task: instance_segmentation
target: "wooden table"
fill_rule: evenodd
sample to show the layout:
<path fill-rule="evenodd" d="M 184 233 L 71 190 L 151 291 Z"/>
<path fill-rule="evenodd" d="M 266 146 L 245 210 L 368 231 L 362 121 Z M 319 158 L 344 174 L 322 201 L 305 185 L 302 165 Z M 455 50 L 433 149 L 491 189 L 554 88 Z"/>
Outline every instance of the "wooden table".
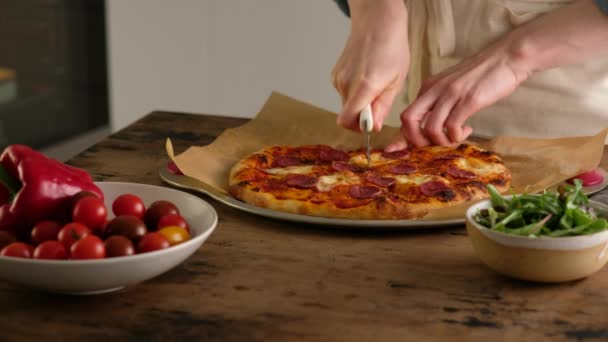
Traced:
<path fill-rule="evenodd" d="M 541 285 L 507 279 L 488 269 L 475 257 L 463 227 L 396 233 L 361 233 L 271 220 L 237 211 L 207 198 L 219 212 L 219 227 L 197 253 L 180 266 L 157 278 L 112 294 L 87 297 L 75 297 L 47 294 L 0 282 L 0 340 L 31 340 L 46 336 L 80 341 L 118 339 L 224 341 L 243 340 L 315 341 L 478 340 L 484 341 L 507 340 L 565 340 L 580 341 L 608 339 L 608 268 L 585 280 L 559 285 Z M 162 185 L 157 170 L 167 162 L 163 147 L 165 138 L 170 136 L 178 153 L 195 144 L 208 144 L 226 128 L 242 124 L 245 120 L 239 119 L 156 112 L 84 151 L 70 162 L 91 172 L 97 180 L 126 181 Z"/>

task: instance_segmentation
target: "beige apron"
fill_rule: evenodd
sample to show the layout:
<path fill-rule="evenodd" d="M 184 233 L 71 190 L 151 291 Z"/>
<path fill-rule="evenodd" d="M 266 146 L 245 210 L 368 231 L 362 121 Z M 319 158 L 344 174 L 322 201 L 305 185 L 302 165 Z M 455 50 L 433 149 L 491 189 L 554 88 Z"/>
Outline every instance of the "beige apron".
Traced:
<path fill-rule="evenodd" d="M 404 91 L 396 100 L 387 123 L 399 126 L 399 114 L 416 95 L 423 80 L 471 55 L 514 28 L 538 16 L 572 2 L 564 0 L 405 0 L 408 7 L 411 65 Z M 560 67 L 534 74 L 512 94 L 506 98 L 472 116 L 467 122 L 474 130 L 474 135 L 489 137 L 499 135 L 508 135 L 538 137 L 550 137 L 584 135 L 594 134 L 608 125 L 608 58 L 592 60 L 584 64 Z"/>

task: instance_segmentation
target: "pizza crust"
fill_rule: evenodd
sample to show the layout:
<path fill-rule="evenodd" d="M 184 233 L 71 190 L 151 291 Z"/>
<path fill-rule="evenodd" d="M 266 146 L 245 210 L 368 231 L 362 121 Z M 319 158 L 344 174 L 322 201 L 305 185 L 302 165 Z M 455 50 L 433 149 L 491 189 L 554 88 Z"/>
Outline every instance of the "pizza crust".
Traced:
<path fill-rule="evenodd" d="M 318 204 L 300 200 L 290 199 L 277 199 L 273 194 L 256 191 L 252 191 L 252 186 L 245 186 L 231 185 L 228 192 L 233 196 L 247 203 L 260 207 L 289 213 L 332 218 L 357 219 L 380 220 L 387 220 L 409 218 L 409 219 L 420 218 L 428 213 L 431 207 L 422 205 L 405 207 L 389 200 L 385 197 L 380 197 L 373 199 L 368 203 L 354 208 L 341 208 L 337 207 L 330 202 L 325 202 L 322 204 Z"/>

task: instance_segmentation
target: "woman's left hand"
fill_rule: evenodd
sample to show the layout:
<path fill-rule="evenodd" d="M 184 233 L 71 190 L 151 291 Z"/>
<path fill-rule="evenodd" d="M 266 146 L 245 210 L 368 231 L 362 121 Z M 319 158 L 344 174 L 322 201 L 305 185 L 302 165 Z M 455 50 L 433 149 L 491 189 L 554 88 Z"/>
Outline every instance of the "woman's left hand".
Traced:
<path fill-rule="evenodd" d="M 475 55 L 428 79 L 423 83 L 416 100 L 402 112 L 401 117 L 402 126 L 400 138 L 388 146 L 386 150 L 391 151 L 402 149 L 410 145 L 421 146 L 432 145 L 452 145 L 464 141 L 472 132 L 471 127 L 465 125 L 466 119 L 482 109 L 511 94 L 528 76 L 529 72 L 518 61 L 518 57 L 511 45 L 509 40 L 506 36 L 503 41 L 499 41 Z"/>

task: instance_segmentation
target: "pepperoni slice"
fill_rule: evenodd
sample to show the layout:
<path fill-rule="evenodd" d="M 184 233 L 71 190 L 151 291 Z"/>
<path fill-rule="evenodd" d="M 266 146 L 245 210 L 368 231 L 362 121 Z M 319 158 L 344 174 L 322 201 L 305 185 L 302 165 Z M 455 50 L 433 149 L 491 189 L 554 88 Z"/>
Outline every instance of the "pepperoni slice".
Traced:
<path fill-rule="evenodd" d="M 277 165 L 280 167 L 284 167 L 301 165 L 303 163 L 302 162 L 299 158 L 295 157 L 287 156 L 280 156 L 275 159 L 276 166 Z"/>
<path fill-rule="evenodd" d="M 305 189 L 313 187 L 317 182 L 317 178 L 313 176 L 300 174 L 291 174 L 293 175 L 288 175 L 286 179 L 286 184 L 289 186 L 302 189 Z"/>
<path fill-rule="evenodd" d="M 332 161 L 345 161 L 349 159 L 349 156 L 346 152 L 338 150 L 331 148 L 325 148 L 327 149 L 322 149 L 319 154 L 319 157 L 321 161 L 329 162 Z"/>
<path fill-rule="evenodd" d="M 420 185 L 420 190 L 424 195 L 428 196 L 432 196 L 450 189 L 447 185 L 440 181 L 430 181 Z"/>
<path fill-rule="evenodd" d="M 452 154 L 448 154 L 446 155 L 440 156 L 433 159 L 435 161 L 444 161 L 453 160 L 457 159 L 461 157 L 460 155 Z"/>
<path fill-rule="evenodd" d="M 273 178 L 269 179 L 268 178 L 266 185 L 263 187 L 267 190 L 274 191 L 279 191 L 286 190 L 287 188 L 286 184 L 282 180 L 276 179 L 271 179 Z"/>
<path fill-rule="evenodd" d="M 456 178 L 469 179 L 475 178 L 476 175 L 474 173 L 455 167 L 450 167 L 447 169 L 447 173 L 452 176 Z"/>
<path fill-rule="evenodd" d="M 399 159 L 407 157 L 410 153 L 409 150 L 405 149 L 402 149 L 404 150 L 400 150 L 391 152 L 382 152 L 382 157 L 389 159 Z"/>
<path fill-rule="evenodd" d="M 352 185 L 349 190 L 349 194 L 352 198 L 359 199 L 369 199 L 374 197 L 380 194 L 381 193 L 381 189 L 377 187 L 373 186 L 361 185 Z"/>
<path fill-rule="evenodd" d="M 391 173 L 399 175 L 405 175 L 410 174 L 417 170 L 416 166 L 406 162 L 403 162 L 392 166 L 387 170 Z"/>
<path fill-rule="evenodd" d="M 363 170 L 363 169 L 356 165 L 350 164 L 346 162 L 342 161 L 332 161 L 332 169 L 336 171 L 350 171 L 355 173 L 364 171 Z"/>
<path fill-rule="evenodd" d="M 384 177 L 376 175 L 368 175 L 366 178 L 368 181 L 376 185 L 383 187 L 389 187 L 395 183 L 397 179 L 390 177 Z"/>

